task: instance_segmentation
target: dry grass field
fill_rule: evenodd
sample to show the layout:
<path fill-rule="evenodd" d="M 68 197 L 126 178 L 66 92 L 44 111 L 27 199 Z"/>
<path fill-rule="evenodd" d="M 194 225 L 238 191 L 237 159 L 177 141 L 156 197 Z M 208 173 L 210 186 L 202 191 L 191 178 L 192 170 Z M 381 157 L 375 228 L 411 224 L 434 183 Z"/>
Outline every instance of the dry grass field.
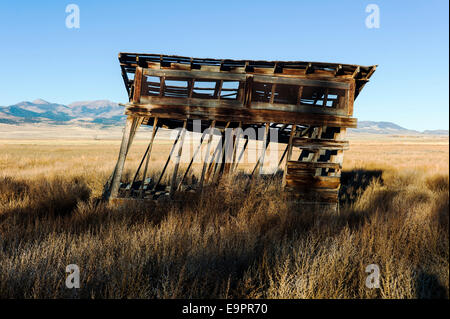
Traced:
<path fill-rule="evenodd" d="M 316 207 L 299 207 L 287 200 L 281 189 L 279 177 L 257 180 L 249 184 L 244 176 L 239 175 L 223 180 L 216 187 L 206 188 L 202 199 L 182 202 L 159 202 L 152 205 L 129 204 L 124 207 L 95 202 L 115 164 L 119 146 L 119 140 L 0 139 L 0 298 L 434 298 L 449 298 L 449 137 L 354 137 L 350 137 L 350 150 L 345 153 L 341 193 L 342 202 L 338 214 Z M 70 290 L 65 287 L 65 268 L 69 263 L 80 266 L 81 289 Z M 133 146 L 125 172 L 128 179 L 146 147 L 146 141 L 140 138 Z M 377 264 L 380 269 L 380 289 L 370 289 L 365 286 L 368 264 Z M 161 165 L 170 148 L 170 141 L 161 141 L 154 147 L 153 168 Z"/>

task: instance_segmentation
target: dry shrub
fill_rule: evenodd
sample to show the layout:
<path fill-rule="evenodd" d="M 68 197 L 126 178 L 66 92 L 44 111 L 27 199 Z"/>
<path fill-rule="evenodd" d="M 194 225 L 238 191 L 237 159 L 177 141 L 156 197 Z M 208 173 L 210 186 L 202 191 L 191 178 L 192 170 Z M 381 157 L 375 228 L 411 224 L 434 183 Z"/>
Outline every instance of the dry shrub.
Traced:
<path fill-rule="evenodd" d="M 22 198 L 26 192 L 28 192 L 29 188 L 27 183 L 23 181 L 16 180 L 10 177 L 4 177 L 0 179 L 0 202 L 5 203 Z"/>
<path fill-rule="evenodd" d="M 95 203 L 91 194 L 99 191 L 88 188 L 100 177 L 86 174 L 80 177 L 20 179 L 5 178 L 0 181 L 0 297 L 35 298 L 265 298 L 436 298 L 449 297 L 448 197 L 448 176 L 430 177 L 415 173 L 390 171 L 374 174 L 360 170 L 348 173 L 344 186 L 350 199 L 337 213 L 319 207 L 303 206 L 289 200 L 282 191 L 280 178 L 249 181 L 244 175 L 223 179 L 217 186 L 206 187 L 202 196 L 189 198 L 179 195 L 177 201 L 148 204 L 131 203 L 123 206 Z M 77 264 L 81 272 L 81 288 L 75 292 L 65 288 L 65 266 L 72 263 Z M 367 289 L 365 267 L 370 264 L 378 264 L 381 271 L 381 289 Z"/>
<path fill-rule="evenodd" d="M 434 192 L 448 192 L 449 188 L 449 176 L 447 175 L 442 175 L 438 174 L 440 175 L 434 175 L 430 176 L 426 179 L 425 183 L 428 188 Z"/>

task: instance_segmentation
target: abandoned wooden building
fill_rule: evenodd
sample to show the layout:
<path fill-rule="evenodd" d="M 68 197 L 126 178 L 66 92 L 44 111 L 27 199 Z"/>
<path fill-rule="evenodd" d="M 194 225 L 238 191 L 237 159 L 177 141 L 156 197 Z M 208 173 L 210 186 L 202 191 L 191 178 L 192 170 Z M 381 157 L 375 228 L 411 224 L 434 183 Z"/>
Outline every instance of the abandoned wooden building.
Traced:
<path fill-rule="evenodd" d="M 300 201 L 324 203 L 337 203 L 344 150 L 348 148 L 349 143 L 345 139 L 346 128 L 356 128 L 357 120 L 352 117 L 354 101 L 377 67 L 342 64 L 290 61 L 263 61 L 216 59 L 205 59 L 151 54 L 119 53 L 119 59 L 123 78 L 129 97 L 129 103 L 125 104 L 126 123 L 117 163 L 111 176 L 105 186 L 104 197 L 108 199 L 128 198 L 143 199 L 155 199 L 166 191 L 170 197 L 182 189 L 194 158 L 198 152 L 198 147 L 182 177 L 178 173 L 180 156 L 186 131 L 193 131 L 194 120 L 201 120 L 202 134 L 199 147 L 206 148 L 206 154 L 202 160 L 202 170 L 191 189 L 201 191 L 204 184 L 212 182 L 224 174 L 235 172 L 250 137 L 237 134 L 228 141 L 224 137 L 225 129 L 241 132 L 250 127 L 264 130 L 263 147 L 251 175 L 261 174 L 264 163 L 264 154 L 269 144 L 268 135 L 269 130 L 277 130 L 278 142 L 284 144 L 285 148 L 279 160 L 279 166 L 284 169 L 283 182 L 284 188 Z M 180 128 L 160 176 L 154 180 L 148 178 L 150 158 L 156 134 L 160 127 L 171 129 Z M 130 183 L 120 183 L 126 158 L 136 132 L 140 125 L 152 125 L 152 133 L 146 150 Z M 220 151 L 211 146 L 213 128 L 222 132 Z M 175 156 L 175 164 L 171 173 L 166 172 L 167 164 Z M 163 174 L 171 177 L 167 185 L 161 185 Z M 300 155 L 294 159 L 293 149 L 299 149 Z M 231 149 L 231 155 L 226 155 L 223 149 Z"/>

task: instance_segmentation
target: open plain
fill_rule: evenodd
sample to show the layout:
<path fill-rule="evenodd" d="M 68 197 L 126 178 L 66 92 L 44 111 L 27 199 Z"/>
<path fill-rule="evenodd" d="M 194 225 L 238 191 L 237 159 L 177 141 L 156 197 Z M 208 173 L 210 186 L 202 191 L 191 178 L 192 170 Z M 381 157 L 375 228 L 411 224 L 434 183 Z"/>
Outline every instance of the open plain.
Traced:
<path fill-rule="evenodd" d="M 0 136 L 0 298 L 110 298 L 428 298 L 449 296 L 449 136 L 412 136 L 350 135 L 350 150 L 345 152 L 339 212 L 329 212 L 319 207 L 299 206 L 286 199 L 279 175 L 249 181 L 241 173 L 222 180 L 215 186 L 207 187 L 201 197 L 173 202 L 167 201 L 147 205 L 134 203 L 118 206 L 96 202 L 116 162 L 120 139 L 90 132 L 71 140 L 55 131 L 43 138 L 29 135 Z M 125 179 L 129 180 L 145 149 L 151 131 L 144 132 L 137 136 L 125 168 Z M 154 146 L 151 161 L 151 176 L 156 176 L 171 146 L 171 141 L 163 135 Z M 81 285 L 75 292 L 65 287 L 65 267 L 75 263 L 80 267 Z M 371 289 L 366 286 L 366 266 L 376 263 L 380 270 L 380 287 Z M 244 170 L 252 167 L 255 163 L 244 163 L 239 166 Z M 280 148 L 270 153 L 276 158 L 284 150 Z M 276 169 L 276 165 L 265 169 L 267 173 Z"/>

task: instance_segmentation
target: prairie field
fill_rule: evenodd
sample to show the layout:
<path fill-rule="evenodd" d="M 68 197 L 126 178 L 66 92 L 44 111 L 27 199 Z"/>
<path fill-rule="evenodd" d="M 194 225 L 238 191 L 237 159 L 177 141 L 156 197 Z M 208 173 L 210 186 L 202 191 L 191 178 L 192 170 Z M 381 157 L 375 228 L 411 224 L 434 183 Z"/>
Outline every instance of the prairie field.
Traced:
<path fill-rule="evenodd" d="M 449 298 L 449 138 L 416 136 L 355 136 L 350 136 L 350 150 L 345 151 L 341 191 L 341 204 L 338 212 L 310 205 L 301 206 L 290 201 L 283 192 L 279 174 L 250 181 L 241 173 L 223 179 L 215 186 L 206 187 L 202 195 L 185 200 L 156 202 L 152 204 L 130 203 L 121 206 L 96 201 L 117 160 L 120 140 L 91 138 L 65 139 L 0 138 L 0 298 Z M 171 147 L 171 141 L 162 139 L 157 141 L 153 149 L 150 175 L 156 178 Z M 124 179 L 130 180 L 149 140 L 139 136 L 133 145 L 126 165 Z M 80 289 L 66 289 L 66 267 L 69 263 L 79 265 Z M 380 288 L 368 288 L 366 266 L 376 264 L 380 271 Z M 251 168 L 253 163 L 239 165 L 243 170 Z M 281 148 L 273 154 L 281 154 Z"/>

